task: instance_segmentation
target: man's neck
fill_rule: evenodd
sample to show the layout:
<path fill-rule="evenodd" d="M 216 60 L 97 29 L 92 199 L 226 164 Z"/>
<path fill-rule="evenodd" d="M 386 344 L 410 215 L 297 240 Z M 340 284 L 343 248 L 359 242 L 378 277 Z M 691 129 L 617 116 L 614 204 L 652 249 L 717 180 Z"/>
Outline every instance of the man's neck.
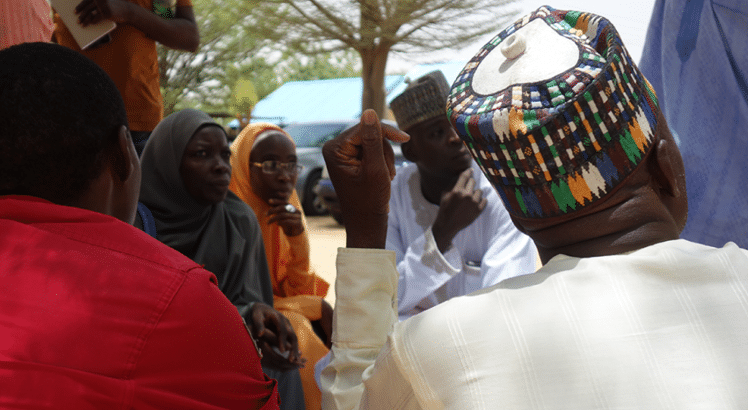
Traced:
<path fill-rule="evenodd" d="M 561 254 L 576 257 L 593 257 L 614 255 L 627 253 L 636 251 L 665 241 L 678 239 L 678 236 L 674 236 L 665 232 L 666 228 L 660 229 L 645 228 L 641 227 L 627 232 L 618 232 L 594 238 L 567 246 L 546 249 L 538 246 L 538 251 L 542 262 L 546 263 L 555 256 Z"/>
<path fill-rule="evenodd" d="M 665 207 L 657 203 L 643 201 L 641 197 L 634 197 L 607 208 L 603 208 L 579 218 L 571 219 L 561 223 L 544 226 L 533 227 L 523 224 L 528 234 L 534 240 L 543 263 L 560 254 L 577 257 L 589 257 L 604 256 L 631 252 L 658 243 L 679 238 L 679 228 Z"/>

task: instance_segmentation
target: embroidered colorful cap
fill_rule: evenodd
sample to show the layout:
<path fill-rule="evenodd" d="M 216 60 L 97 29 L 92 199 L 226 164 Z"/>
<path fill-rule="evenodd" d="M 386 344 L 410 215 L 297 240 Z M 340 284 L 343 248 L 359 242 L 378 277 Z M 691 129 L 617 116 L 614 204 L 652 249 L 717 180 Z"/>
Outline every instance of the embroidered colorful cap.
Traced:
<path fill-rule="evenodd" d="M 437 117 L 445 116 L 445 106 L 450 87 L 442 71 L 436 70 L 425 75 L 410 83 L 407 88 L 390 103 L 390 107 L 392 110 L 399 128 L 404 130 L 418 123 Z"/>
<path fill-rule="evenodd" d="M 471 59 L 453 84 L 447 104 L 447 115 L 485 174 L 497 190 L 510 213 L 517 218 L 550 218 L 572 213 L 597 202 L 609 195 L 644 159 L 652 144 L 657 124 L 658 103 L 653 89 L 633 62 L 611 22 L 600 16 L 582 12 L 557 10 L 544 6 L 517 21 L 494 37 Z"/>

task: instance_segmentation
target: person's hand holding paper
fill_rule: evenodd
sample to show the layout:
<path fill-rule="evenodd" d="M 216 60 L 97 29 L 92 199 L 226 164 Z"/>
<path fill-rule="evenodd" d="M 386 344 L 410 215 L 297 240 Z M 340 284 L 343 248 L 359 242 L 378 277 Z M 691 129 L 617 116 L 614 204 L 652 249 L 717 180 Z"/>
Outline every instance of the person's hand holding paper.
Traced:
<path fill-rule="evenodd" d="M 90 0 L 78 1 L 80 0 L 52 0 L 51 4 L 55 11 L 65 24 L 80 48 L 85 49 L 110 32 L 116 27 L 115 21 L 102 17 L 103 13 L 95 7 L 96 5 L 94 1 Z M 78 8 L 87 3 L 94 3 L 93 9 L 87 8 L 87 19 L 85 25 L 81 19 L 83 15 L 79 14 Z M 93 17 L 88 18 L 92 13 Z"/>
<path fill-rule="evenodd" d="M 78 16 L 78 22 L 84 27 L 106 20 L 110 20 L 116 23 L 121 23 L 125 22 L 127 9 L 132 4 L 121 0 L 82 0 L 75 8 L 75 12 Z"/>

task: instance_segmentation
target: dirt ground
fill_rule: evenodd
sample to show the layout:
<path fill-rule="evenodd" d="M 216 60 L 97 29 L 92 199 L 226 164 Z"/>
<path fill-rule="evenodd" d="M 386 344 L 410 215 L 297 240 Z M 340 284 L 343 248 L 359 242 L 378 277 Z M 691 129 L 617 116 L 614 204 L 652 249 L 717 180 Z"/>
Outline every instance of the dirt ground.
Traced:
<path fill-rule="evenodd" d="M 344 247 L 346 238 L 344 228 L 336 222 L 329 216 L 312 216 L 307 218 L 309 233 L 311 259 L 311 263 L 317 274 L 329 282 L 331 286 L 325 299 L 334 307 L 335 299 L 334 285 L 335 279 L 335 261 L 338 247 Z"/>

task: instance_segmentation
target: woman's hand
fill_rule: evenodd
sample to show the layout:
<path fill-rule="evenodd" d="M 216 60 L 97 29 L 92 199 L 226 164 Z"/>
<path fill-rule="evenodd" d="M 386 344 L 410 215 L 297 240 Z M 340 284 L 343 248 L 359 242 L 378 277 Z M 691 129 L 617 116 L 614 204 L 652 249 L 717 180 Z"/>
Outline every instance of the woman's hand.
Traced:
<path fill-rule="evenodd" d="M 432 232 L 438 248 L 441 253 L 445 253 L 450 246 L 453 239 L 460 231 L 474 222 L 485 208 L 488 200 L 482 196 L 482 191 L 476 188 L 477 183 L 472 175 L 473 169 L 469 168 L 461 173 L 454 187 L 442 196 L 437 215 L 432 227 Z"/>
<path fill-rule="evenodd" d="M 288 319 L 270 306 L 261 302 L 253 303 L 250 314 L 252 335 L 256 338 L 263 355 L 262 360 L 263 365 L 277 370 L 284 371 L 292 370 L 304 366 L 306 359 L 302 358 L 299 350 L 297 337 Z"/>
<path fill-rule="evenodd" d="M 268 213 L 269 217 L 269 223 L 277 223 L 288 237 L 296 236 L 304 232 L 304 226 L 301 217 L 301 211 L 288 203 L 288 202 L 280 199 L 270 198 L 268 202 L 271 207 Z"/>

